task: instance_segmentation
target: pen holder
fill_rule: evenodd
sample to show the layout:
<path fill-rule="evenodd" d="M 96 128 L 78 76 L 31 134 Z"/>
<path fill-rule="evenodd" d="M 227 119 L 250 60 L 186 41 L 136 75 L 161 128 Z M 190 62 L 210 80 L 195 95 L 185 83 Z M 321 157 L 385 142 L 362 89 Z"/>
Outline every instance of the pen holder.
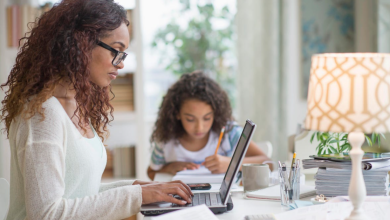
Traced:
<path fill-rule="evenodd" d="M 293 203 L 294 203 L 294 201 L 299 199 L 300 191 L 300 167 L 291 169 L 290 167 L 286 168 L 287 167 L 282 167 L 278 169 L 279 176 L 280 188 L 281 204 L 284 206 L 288 206 Z"/>

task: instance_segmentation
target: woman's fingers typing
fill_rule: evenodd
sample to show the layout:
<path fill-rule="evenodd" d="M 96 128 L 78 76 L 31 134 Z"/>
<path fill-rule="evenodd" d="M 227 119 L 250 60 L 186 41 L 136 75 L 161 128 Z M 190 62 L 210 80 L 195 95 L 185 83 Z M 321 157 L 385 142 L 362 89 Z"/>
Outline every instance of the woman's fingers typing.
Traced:
<path fill-rule="evenodd" d="M 173 197 L 173 196 L 166 195 L 165 197 L 167 197 L 162 201 L 174 203 L 179 205 L 183 205 L 187 204 L 187 201 L 178 199 Z"/>
<path fill-rule="evenodd" d="M 142 203 L 145 204 L 164 201 L 166 202 L 170 202 L 181 205 L 192 202 L 191 196 L 193 195 L 191 191 L 188 186 L 180 181 L 178 182 L 174 181 L 167 183 L 161 183 L 146 185 L 142 185 Z M 176 198 L 174 198 L 170 195 L 177 195 L 181 197 L 185 202 Z"/>
<path fill-rule="evenodd" d="M 189 194 L 189 192 L 180 184 L 176 184 L 176 186 L 177 187 L 173 188 L 173 190 L 174 191 L 170 191 L 169 190 L 170 194 L 174 194 L 178 195 L 182 198 L 189 203 L 192 203 L 191 194 Z M 169 188 L 171 189 L 172 189 L 172 188 Z"/>
<path fill-rule="evenodd" d="M 180 180 L 174 180 L 176 181 L 172 181 L 168 183 L 177 183 L 182 185 L 191 196 L 193 196 L 193 194 L 189 186 Z"/>

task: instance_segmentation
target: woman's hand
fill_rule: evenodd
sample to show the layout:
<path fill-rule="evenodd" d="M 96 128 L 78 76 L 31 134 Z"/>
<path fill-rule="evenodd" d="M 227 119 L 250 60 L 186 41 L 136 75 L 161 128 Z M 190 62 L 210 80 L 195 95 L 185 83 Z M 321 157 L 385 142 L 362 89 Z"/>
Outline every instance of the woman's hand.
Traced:
<path fill-rule="evenodd" d="M 149 184 L 141 185 L 142 189 L 142 204 L 148 204 L 158 202 L 169 202 L 174 203 L 179 205 L 183 205 L 187 203 L 192 203 L 191 197 L 193 194 L 190 189 L 188 185 L 179 180 L 175 181 L 167 182 L 157 182 Z M 183 200 L 176 199 L 171 195 L 179 195 Z"/>
<path fill-rule="evenodd" d="M 218 155 L 213 155 L 208 157 L 207 157 L 203 163 L 202 164 L 214 174 L 221 173 L 225 173 L 230 163 L 231 158 L 229 157 Z"/>
<path fill-rule="evenodd" d="M 190 162 L 173 162 L 164 166 L 161 170 L 163 172 L 169 173 L 173 175 L 175 175 L 178 171 L 187 170 L 187 169 L 192 170 L 198 169 L 200 166 L 200 165 Z"/>

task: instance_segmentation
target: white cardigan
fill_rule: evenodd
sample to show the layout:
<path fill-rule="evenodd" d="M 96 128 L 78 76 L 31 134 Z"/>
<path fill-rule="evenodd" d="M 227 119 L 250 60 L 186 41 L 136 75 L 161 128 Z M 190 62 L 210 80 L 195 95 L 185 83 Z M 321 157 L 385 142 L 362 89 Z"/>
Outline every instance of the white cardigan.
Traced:
<path fill-rule="evenodd" d="M 11 151 L 11 184 L 10 207 L 7 220 L 34 219 L 53 219 L 122 219 L 138 213 L 142 202 L 142 190 L 140 185 L 132 185 L 133 181 L 123 181 L 106 184 L 101 184 L 101 176 L 105 167 L 107 158 L 105 152 L 101 156 L 80 133 L 64 110 L 61 104 L 54 96 L 42 104 L 44 111 L 44 120 L 38 113 L 26 121 L 19 116 L 15 118 L 11 124 L 9 135 Z"/>

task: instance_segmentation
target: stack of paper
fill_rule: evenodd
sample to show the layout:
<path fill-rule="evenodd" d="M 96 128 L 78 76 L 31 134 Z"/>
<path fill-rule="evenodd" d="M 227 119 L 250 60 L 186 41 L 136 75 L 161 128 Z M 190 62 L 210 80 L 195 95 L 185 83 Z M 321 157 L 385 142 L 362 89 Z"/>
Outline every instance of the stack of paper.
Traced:
<path fill-rule="evenodd" d="M 351 175 L 351 170 L 340 169 L 326 168 L 319 168 L 315 177 L 315 186 L 317 195 L 322 194 L 328 197 L 348 195 L 348 192 Z M 388 178 L 388 172 L 381 170 L 368 170 L 366 171 L 362 171 L 364 180 L 366 185 L 367 195 L 388 195 L 388 187 L 389 183 Z"/>
<path fill-rule="evenodd" d="M 280 193 L 280 185 L 275 185 L 270 187 L 251 192 L 247 192 L 246 195 L 247 198 L 259 199 L 264 200 L 272 200 L 279 201 L 281 200 Z M 300 194 L 299 198 L 303 198 L 309 196 L 315 195 L 316 192 L 314 186 L 302 185 L 300 185 Z"/>
<path fill-rule="evenodd" d="M 210 184 L 214 183 L 221 184 L 225 175 L 225 173 L 221 174 L 212 174 L 208 169 L 203 166 L 202 165 L 199 169 L 193 170 L 186 170 L 178 172 L 177 173 L 172 179 L 173 180 L 180 180 L 184 182 L 185 183 L 210 183 Z"/>

